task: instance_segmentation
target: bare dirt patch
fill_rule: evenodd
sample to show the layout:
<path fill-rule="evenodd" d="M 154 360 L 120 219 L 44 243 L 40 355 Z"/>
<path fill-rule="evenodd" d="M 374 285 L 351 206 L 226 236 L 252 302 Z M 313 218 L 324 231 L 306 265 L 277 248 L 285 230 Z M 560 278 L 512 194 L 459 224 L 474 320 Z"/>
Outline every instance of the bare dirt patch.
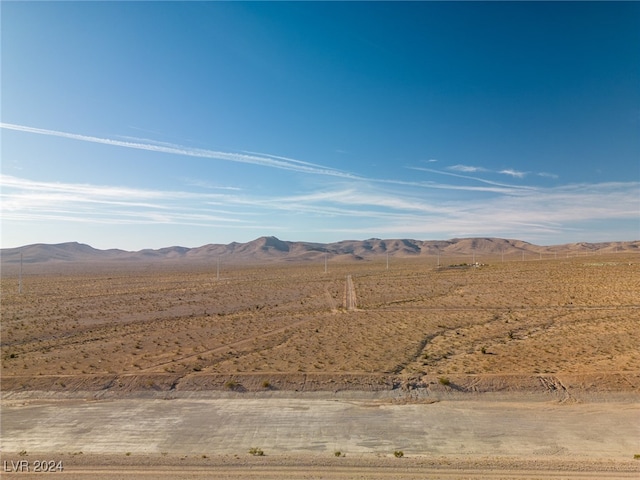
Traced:
<path fill-rule="evenodd" d="M 606 388 L 638 390 L 637 374 L 640 370 L 640 330 L 636 329 L 640 314 L 640 267 L 634 256 L 617 255 L 594 258 L 489 263 L 479 268 L 438 268 L 424 261 L 395 260 L 388 271 L 382 263 L 366 262 L 333 265 L 326 274 L 321 265 L 299 264 L 227 267 L 217 281 L 215 269 L 165 264 L 138 267 L 85 265 L 82 269 L 60 271 L 30 266 L 23 279 L 23 293 L 18 295 L 16 278 L 2 271 L 2 373 L 4 389 L 35 388 L 38 384 L 47 385 L 45 378 L 56 378 L 57 389 L 77 388 L 77 382 L 113 388 L 135 374 L 143 380 L 130 382 L 134 388 L 171 388 L 186 382 L 199 389 L 217 386 L 218 382 L 204 382 L 198 388 L 194 378 L 236 375 L 250 377 L 258 375 L 273 384 L 295 375 L 352 375 L 354 387 L 360 375 L 368 386 L 372 374 L 387 386 L 407 379 L 435 376 L 531 375 L 590 375 Z"/>
<path fill-rule="evenodd" d="M 637 430 L 633 430 L 640 390 L 640 303 L 640 265 L 636 254 L 612 254 L 589 257 L 502 262 L 500 257 L 482 259 L 482 267 L 438 267 L 428 259 L 394 260 L 387 271 L 384 260 L 331 264 L 325 274 L 323 264 L 226 265 L 219 273 L 205 265 L 169 263 L 142 265 L 27 266 L 20 295 L 16 271 L 2 269 L 1 326 L 3 459 L 19 460 L 21 450 L 68 456 L 76 478 L 133 478 L 144 473 L 158 476 L 185 466 L 184 478 L 204 478 L 217 471 L 221 478 L 250 478 L 256 471 L 264 478 L 351 478 L 360 472 L 368 478 L 422 478 L 427 471 L 443 478 L 632 478 L 637 475 Z M 300 402 L 297 409 L 276 410 L 250 425 L 254 432 L 230 442 L 210 435 L 221 426 L 189 415 L 201 404 L 188 404 L 184 414 L 151 418 L 143 435 L 137 417 L 160 404 L 197 399 L 220 402 L 219 410 L 251 400 Z M 348 416 L 333 424 L 327 415 L 356 402 L 359 416 L 369 408 L 392 415 L 357 446 L 345 438 Z M 61 417 L 112 406 L 113 416 L 100 416 L 122 439 L 131 434 L 131 457 L 114 444 L 98 448 L 101 438 L 86 420 L 51 432 Z M 180 440 L 165 433 L 170 422 L 190 419 L 210 429 L 188 440 L 195 445 L 206 439 L 208 451 L 177 453 Z M 302 425 L 324 417 L 317 435 L 284 448 L 282 439 L 291 437 L 293 412 L 309 412 L 314 400 L 328 402 L 317 415 L 302 419 Z M 270 450 L 266 460 L 248 458 L 245 451 L 259 441 Z M 240 422 L 261 409 L 245 405 L 245 409 L 227 417 Z M 509 432 L 529 415 L 529 427 L 511 439 Z M 475 434 L 477 450 L 455 450 Z M 71 457 L 82 434 L 85 439 L 84 456 Z M 24 426 L 40 417 L 40 437 Z M 133 408 L 129 422 L 119 423 L 117 413 Z M 415 428 L 423 428 L 429 443 L 414 439 Z M 352 421 L 351 428 L 363 428 L 374 420 Z M 433 405 L 448 412 L 429 418 Z M 347 458 L 325 458 L 348 448 Z M 393 458 L 393 449 L 403 449 L 404 459 Z M 489 432 L 491 425 L 502 432 L 500 438 Z M 347 447 L 328 443 L 342 438 Z M 345 300 L 357 294 L 357 304 Z M 398 473 L 398 461 L 408 469 Z M 562 423 L 574 418 L 571 429 Z M 437 420 L 450 422 L 437 429 Z M 559 419 L 555 428 L 548 415 Z M 593 436 L 594 424 L 603 431 Z M 64 443 L 51 445 L 57 437 Z M 348 396 L 366 394 L 366 399 Z"/>
<path fill-rule="evenodd" d="M 66 475 L 88 475 L 99 472 L 105 479 L 142 472 L 166 474 L 179 466 L 189 466 L 193 475 L 217 475 L 219 468 L 232 478 L 246 477 L 248 471 L 265 471 L 291 478 L 340 478 L 371 473 L 373 478 L 415 478 L 420 472 L 438 475 L 443 471 L 455 478 L 485 477 L 498 474 L 505 478 L 587 478 L 595 472 L 605 473 L 598 478 L 632 478 L 640 472 L 640 465 L 632 459 L 637 440 L 638 404 L 633 402 L 570 404 L 534 400 L 505 394 L 496 399 L 399 403 L 390 397 L 352 392 L 344 396 L 299 394 L 275 395 L 219 394 L 186 392 L 171 398 L 161 397 L 108 399 L 66 398 L 32 398 L 16 392 L 3 405 L 2 440 L 3 459 L 15 462 L 51 458 L 64 460 Z M 380 467 L 380 472 L 369 470 L 374 464 Z M 262 452 L 257 461 L 251 452 Z"/>

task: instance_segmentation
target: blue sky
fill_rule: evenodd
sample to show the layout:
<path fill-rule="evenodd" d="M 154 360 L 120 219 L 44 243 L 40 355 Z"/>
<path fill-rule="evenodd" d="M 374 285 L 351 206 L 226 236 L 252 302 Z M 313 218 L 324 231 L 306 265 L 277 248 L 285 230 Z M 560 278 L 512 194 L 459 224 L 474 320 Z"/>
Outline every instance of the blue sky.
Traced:
<path fill-rule="evenodd" d="M 325 242 L 373 237 L 431 239 L 479 236 L 516 238 L 544 245 L 581 241 L 634 240 L 640 238 L 640 3 L 582 2 L 411 2 L 407 3 L 169 2 L 2 2 L 1 141 L 2 246 L 79 241 L 100 248 L 136 249 L 248 241 L 266 234 L 284 239 Z"/>

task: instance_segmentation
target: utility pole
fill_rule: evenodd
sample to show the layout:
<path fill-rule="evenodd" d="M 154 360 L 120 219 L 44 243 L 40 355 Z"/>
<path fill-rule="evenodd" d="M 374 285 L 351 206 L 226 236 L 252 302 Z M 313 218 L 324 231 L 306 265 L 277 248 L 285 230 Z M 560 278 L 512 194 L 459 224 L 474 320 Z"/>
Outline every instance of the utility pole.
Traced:
<path fill-rule="evenodd" d="M 324 259 L 324 272 L 326 275 L 327 271 L 327 255 L 325 252 Z"/>
<path fill-rule="evenodd" d="M 387 251 L 386 256 L 386 270 L 389 270 L 389 254 Z"/>
<path fill-rule="evenodd" d="M 216 279 L 217 280 L 219 280 L 220 264 L 220 259 L 218 256 L 217 261 Z"/>

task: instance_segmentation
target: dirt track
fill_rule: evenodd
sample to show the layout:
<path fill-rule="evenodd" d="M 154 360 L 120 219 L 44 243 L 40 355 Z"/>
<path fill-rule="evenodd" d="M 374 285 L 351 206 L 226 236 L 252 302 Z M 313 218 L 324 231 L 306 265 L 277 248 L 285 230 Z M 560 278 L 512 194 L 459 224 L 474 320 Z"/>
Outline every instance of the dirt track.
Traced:
<path fill-rule="evenodd" d="M 203 478 L 215 472 L 217 478 L 250 478 L 257 468 L 268 478 L 351 478 L 357 473 L 362 478 L 417 478 L 431 468 L 439 478 L 550 478 L 560 469 L 562 478 L 604 478 L 592 472 L 618 470 L 611 478 L 633 478 L 640 473 L 640 462 L 632 459 L 640 449 L 640 407 L 636 401 L 577 403 L 566 404 L 555 401 L 523 401 L 523 397 L 443 401 L 432 403 L 401 404 L 369 394 L 354 392 L 341 398 L 327 394 L 275 396 L 184 392 L 177 398 L 133 398 L 108 400 L 37 398 L 32 394 L 14 394 L 3 400 L 2 445 L 3 459 L 14 461 L 64 457 L 66 477 L 99 474 L 104 478 L 115 478 L 130 467 L 129 476 L 162 472 L 169 478 L 172 467 L 189 466 L 179 478 Z M 247 454 L 250 447 L 259 447 L 266 454 L 262 460 Z M 402 450 L 406 458 L 395 459 L 392 452 Z M 367 470 L 374 463 L 381 462 L 379 469 Z M 346 458 L 334 457 L 339 450 Z M 105 461 L 108 468 L 98 468 Z M 302 469 L 300 462 L 310 464 Z"/>
<path fill-rule="evenodd" d="M 335 266 L 326 274 L 302 264 L 238 268 L 213 281 L 211 273 L 192 267 L 165 266 L 136 270 L 48 272 L 24 277 L 24 293 L 17 294 L 14 277 L 2 277 L 2 460 L 12 461 L 63 458 L 67 478 L 332 478 L 637 478 L 640 474 L 640 396 L 639 265 L 612 255 L 612 262 L 585 263 L 583 259 L 495 264 L 477 268 L 438 269 L 412 262 L 397 263 L 388 271 L 366 263 Z M 253 446 L 263 448 L 265 457 L 253 457 L 246 452 Z M 404 458 L 394 458 L 394 450 L 403 450 Z"/>
<path fill-rule="evenodd" d="M 14 277 L 2 275 L 2 322 L 0 326 L 3 378 L 58 376 L 127 375 L 150 373 L 184 376 L 195 374 L 341 374 L 466 375 L 489 374 L 602 374 L 640 371 L 638 287 L 640 264 L 620 261 L 628 257 L 611 256 L 619 261 L 594 264 L 581 259 L 493 264 L 477 268 L 436 269 L 427 264 L 399 260 L 389 271 L 370 263 L 339 265 L 326 274 L 310 265 L 243 266 L 226 272 L 221 281 L 213 280 L 211 273 L 194 266 L 155 265 L 146 270 L 87 265 L 85 270 L 55 272 L 54 266 L 38 275 L 24 274 L 24 292 L 18 295 Z"/>
<path fill-rule="evenodd" d="M 425 462 L 406 459 L 362 460 L 360 464 L 339 459 L 333 462 L 320 463 L 309 459 L 296 462 L 286 458 L 274 458 L 273 466 L 255 462 L 249 462 L 239 465 L 229 458 L 211 458 L 208 466 L 193 466 L 182 457 L 165 459 L 174 462 L 163 467 L 147 465 L 158 458 L 147 457 L 138 462 L 124 461 L 110 457 L 87 456 L 84 464 L 56 476 L 69 479 L 89 479 L 102 480 L 149 478 L 160 480 L 214 478 L 218 480 L 263 479 L 347 480 L 358 479 L 384 480 L 388 479 L 417 480 L 429 479 L 458 480 L 483 479 L 494 480 L 519 479 L 558 479 L 571 480 L 638 479 L 638 471 L 633 461 L 615 465 L 603 462 L 586 461 L 567 469 L 566 460 L 541 462 L 532 465 L 511 459 L 482 459 L 466 464 L 464 459 L 458 458 Z M 43 473 L 6 473 L 2 478 L 42 478 Z M 438 461 L 444 462 L 439 466 Z"/>
<path fill-rule="evenodd" d="M 580 458 L 630 458 L 635 453 L 640 437 L 640 407 L 633 403 L 560 404 L 555 402 L 447 401 L 401 405 L 359 396 L 344 399 L 312 397 L 216 398 L 202 394 L 170 399 L 56 400 L 28 400 L 19 405 L 6 403 L 3 407 L 2 451 L 81 451 L 85 453 L 152 453 L 171 452 L 177 454 L 243 454 L 252 446 L 259 446 L 269 453 L 319 453 L 328 456 L 337 450 L 351 454 L 390 454 L 397 449 L 408 455 L 507 455 L 534 456 L 565 455 Z"/>

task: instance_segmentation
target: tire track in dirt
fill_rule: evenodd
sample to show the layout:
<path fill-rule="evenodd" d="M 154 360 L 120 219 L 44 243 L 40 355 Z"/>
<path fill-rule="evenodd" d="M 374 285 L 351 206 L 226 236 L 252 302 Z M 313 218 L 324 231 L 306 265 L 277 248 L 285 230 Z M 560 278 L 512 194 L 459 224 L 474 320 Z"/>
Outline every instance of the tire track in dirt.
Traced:
<path fill-rule="evenodd" d="M 424 353 L 425 348 L 435 339 L 452 332 L 460 333 L 475 328 L 486 328 L 492 325 L 504 323 L 504 319 L 500 316 L 494 316 L 493 319 L 487 321 L 481 324 L 456 325 L 448 328 L 441 326 L 439 330 L 424 336 L 420 341 L 416 349 L 415 354 L 410 357 L 407 361 L 400 363 L 389 372 L 397 375 L 402 373 L 409 366 L 417 362 Z M 551 326 L 556 322 L 555 316 L 552 320 L 543 324 L 537 324 L 536 327 L 543 330 Z M 493 336 L 488 338 L 478 338 L 473 344 L 483 344 L 490 340 L 494 340 Z M 493 309 L 486 308 L 486 313 L 490 313 Z M 445 307 L 441 310 L 450 310 L 450 308 Z M 513 309 L 505 309 L 510 312 Z M 450 307 L 456 310 L 458 308 Z M 515 329 L 512 333 L 516 331 Z"/>
<path fill-rule="evenodd" d="M 177 362 L 199 357 L 206 354 L 216 354 L 230 348 L 235 349 L 241 348 L 250 343 L 266 339 L 275 335 L 286 332 L 286 330 L 297 327 L 303 324 L 310 322 L 314 318 L 306 318 L 258 335 L 251 336 L 232 342 L 209 349 L 197 352 L 180 358 L 158 363 L 144 368 L 139 371 L 144 372 L 148 372 L 161 367 Z M 325 296 L 333 314 L 338 312 L 335 302 L 328 289 L 329 288 L 325 288 Z M 258 348 L 242 353 L 247 354 L 256 352 L 260 349 Z M 182 378 L 191 374 L 187 373 Z M 355 290 L 354 292 L 354 302 L 355 300 Z"/>
<path fill-rule="evenodd" d="M 344 304 L 346 310 L 351 311 L 356 310 L 357 306 L 357 301 L 356 294 L 351 275 L 347 275 L 346 279 L 345 288 Z"/>
<path fill-rule="evenodd" d="M 428 343 L 433 340 L 433 339 L 442 335 L 448 331 L 446 328 L 442 330 L 425 336 L 419 343 L 416 349 L 416 353 L 405 362 L 401 363 L 397 365 L 387 373 L 397 375 L 401 374 L 409 365 L 417 361 L 422 354 Z"/>
<path fill-rule="evenodd" d="M 545 389 L 551 393 L 556 391 L 560 392 L 563 396 L 560 403 L 575 401 L 568 389 L 561 381 L 557 376 L 546 376 L 542 375 L 538 377 L 542 385 Z"/>
<path fill-rule="evenodd" d="M 367 308 L 367 310 L 374 311 L 394 312 L 397 311 L 401 312 L 412 311 L 507 311 L 533 311 L 556 310 L 568 310 L 572 311 L 587 310 L 636 310 L 640 309 L 640 305 L 626 305 L 604 306 L 581 306 L 577 305 L 555 306 L 490 306 L 474 307 L 432 306 L 407 306 L 399 308 L 382 306 L 374 308 Z M 400 303 L 398 301 L 389 303 Z"/>
<path fill-rule="evenodd" d="M 214 354 L 219 353 L 231 348 L 236 349 L 240 348 L 257 340 L 265 339 L 301 325 L 310 322 L 314 318 L 305 318 L 307 319 L 300 320 L 261 334 L 248 337 L 210 349 L 201 351 L 178 358 L 163 362 L 141 369 L 140 372 L 148 372 L 160 367 L 161 367 L 180 361 L 182 361 L 207 354 Z M 245 353 L 251 353 L 255 350 L 252 350 Z M 189 375 L 188 373 L 182 377 Z"/>
<path fill-rule="evenodd" d="M 325 290 L 325 297 L 332 313 L 337 313 L 338 311 L 336 304 L 331 294 L 328 289 L 327 287 Z"/>

